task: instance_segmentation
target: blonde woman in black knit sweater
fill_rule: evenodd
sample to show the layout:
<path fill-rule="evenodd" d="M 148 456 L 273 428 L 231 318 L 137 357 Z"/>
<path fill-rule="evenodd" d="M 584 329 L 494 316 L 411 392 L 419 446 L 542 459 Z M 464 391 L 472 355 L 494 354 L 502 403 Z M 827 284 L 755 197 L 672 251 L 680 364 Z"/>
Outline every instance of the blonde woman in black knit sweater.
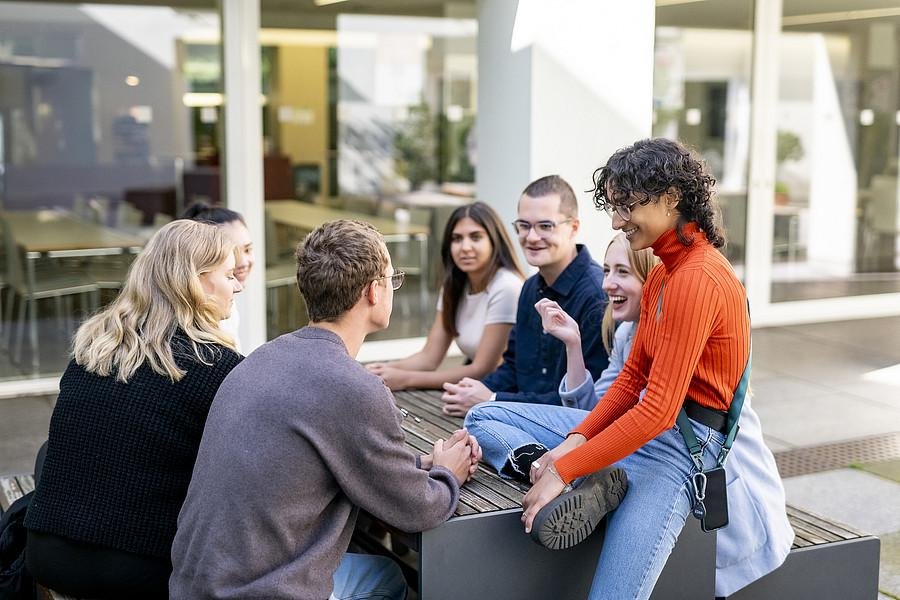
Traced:
<path fill-rule="evenodd" d="M 113 303 L 80 326 L 74 340 L 74 356 L 60 382 L 60 394 L 51 420 L 46 458 L 40 470 L 36 492 L 26 518 L 28 568 L 38 582 L 66 595 L 94 598 L 166 598 L 170 564 L 169 553 L 211 401 L 224 377 L 241 361 L 232 338 L 218 326 L 230 314 L 234 294 L 242 290 L 234 276 L 235 246 L 223 231 L 207 224 L 180 219 L 165 226 L 152 238 L 132 266 L 123 290 Z"/>

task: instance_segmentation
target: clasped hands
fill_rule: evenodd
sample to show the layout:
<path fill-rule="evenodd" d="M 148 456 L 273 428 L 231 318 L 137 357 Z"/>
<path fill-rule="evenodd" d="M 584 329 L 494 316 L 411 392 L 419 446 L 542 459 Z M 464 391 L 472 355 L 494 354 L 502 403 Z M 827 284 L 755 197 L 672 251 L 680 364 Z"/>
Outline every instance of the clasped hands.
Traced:
<path fill-rule="evenodd" d="M 443 386 L 444 391 L 442 398 L 445 404 L 442 409 L 443 413 L 451 416 L 464 417 L 468 411 L 474 406 L 490 399 L 492 392 L 481 381 L 466 377 L 455 384 L 447 382 Z"/>
<path fill-rule="evenodd" d="M 475 437 L 471 435 L 464 429 L 460 429 L 453 432 L 447 440 L 438 439 L 435 443 L 431 454 L 421 456 L 421 465 L 423 469 L 429 469 L 435 466 L 445 467 L 453 473 L 460 485 L 466 482 L 475 472 L 482 457 L 482 451 Z"/>

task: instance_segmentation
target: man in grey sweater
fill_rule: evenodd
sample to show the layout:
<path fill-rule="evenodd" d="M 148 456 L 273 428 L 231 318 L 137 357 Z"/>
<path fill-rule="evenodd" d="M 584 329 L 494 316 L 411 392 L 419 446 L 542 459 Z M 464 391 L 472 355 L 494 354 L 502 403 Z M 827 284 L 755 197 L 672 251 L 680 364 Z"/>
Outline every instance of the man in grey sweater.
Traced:
<path fill-rule="evenodd" d="M 297 249 L 298 283 L 307 306 L 311 325 L 265 344 L 248 356 L 223 382 L 211 407 L 172 550 L 173 573 L 170 580 L 171 599 L 242 598 L 292 599 L 405 598 L 406 586 L 398 567 L 386 558 L 346 553 L 359 509 L 403 531 L 414 532 L 436 527 L 455 512 L 460 486 L 474 471 L 481 453 L 476 441 L 462 429 L 445 442 L 437 441 L 432 454 L 416 457 L 405 448 L 399 413 L 388 388 L 354 359 L 367 334 L 385 328 L 390 320 L 394 290 L 402 283 L 403 273 L 395 273 L 381 236 L 371 225 L 354 221 L 334 221 L 314 230 Z"/>

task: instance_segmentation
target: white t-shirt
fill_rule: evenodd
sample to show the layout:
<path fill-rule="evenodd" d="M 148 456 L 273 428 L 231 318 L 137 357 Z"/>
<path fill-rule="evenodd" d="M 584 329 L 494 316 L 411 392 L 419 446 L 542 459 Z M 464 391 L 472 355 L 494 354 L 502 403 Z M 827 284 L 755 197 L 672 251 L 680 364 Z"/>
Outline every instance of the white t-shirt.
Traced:
<path fill-rule="evenodd" d="M 480 342 L 485 326 L 498 323 L 515 324 L 518 300 L 523 282 L 516 273 L 507 269 L 499 269 L 492 280 L 484 291 L 474 294 L 465 293 L 459 305 L 456 318 L 456 328 L 460 332 L 455 341 L 462 352 L 469 360 L 473 360 Z M 442 311 L 442 294 L 438 298 L 437 309 Z"/>

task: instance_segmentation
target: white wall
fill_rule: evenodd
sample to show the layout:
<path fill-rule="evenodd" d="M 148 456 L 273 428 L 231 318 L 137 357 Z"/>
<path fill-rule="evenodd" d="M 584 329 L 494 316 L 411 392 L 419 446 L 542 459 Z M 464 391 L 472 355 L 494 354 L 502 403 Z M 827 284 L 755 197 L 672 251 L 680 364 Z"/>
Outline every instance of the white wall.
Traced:
<path fill-rule="evenodd" d="M 579 200 L 582 227 L 580 239 L 600 262 L 612 232 L 608 216 L 594 209 L 591 196 L 583 191 L 592 188 L 591 174 L 617 149 L 651 135 L 654 25 L 654 3 L 648 0 L 624 3 L 611 0 L 571 0 L 549 3 L 538 0 L 480 0 L 478 4 L 479 34 L 479 83 L 477 195 L 497 208 L 505 221 L 513 220 L 519 193 L 530 181 L 547 174 L 558 173 L 572 185 Z"/>

